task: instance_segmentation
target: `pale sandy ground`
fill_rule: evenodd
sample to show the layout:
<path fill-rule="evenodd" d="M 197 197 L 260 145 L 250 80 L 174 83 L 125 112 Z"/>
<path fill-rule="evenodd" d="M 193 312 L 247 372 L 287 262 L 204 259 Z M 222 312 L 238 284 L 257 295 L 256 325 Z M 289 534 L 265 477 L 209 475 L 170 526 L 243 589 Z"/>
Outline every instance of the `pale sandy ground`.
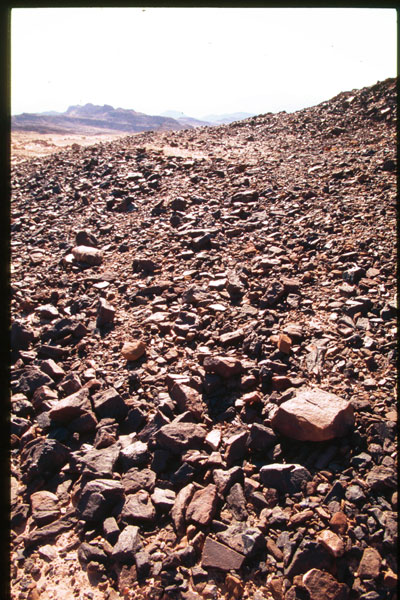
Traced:
<path fill-rule="evenodd" d="M 18 131 L 11 134 L 11 165 L 14 166 L 26 160 L 38 157 L 44 157 L 69 148 L 74 144 L 82 146 L 88 146 L 103 142 L 109 142 L 123 137 L 135 135 L 136 134 L 116 133 L 111 133 L 95 135 L 84 135 L 70 134 L 66 135 L 54 134 L 43 134 L 32 132 L 20 132 Z M 146 144 L 147 149 L 151 149 L 163 151 L 166 156 L 176 156 L 196 158 L 203 158 L 207 157 L 201 152 L 195 152 L 181 148 L 165 146 L 151 145 Z"/>
<path fill-rule="evenodd" d="M 27 159 L 38 157 L 43 157 L 68 148 L 75 144 L 82 146 L 87 146 L 103 142 L 111 141 L 125 136 L 128 134 L 121 133 L 93 135 L 82 135 L 70 134 L 66 135 L 54 134 L 43 134 L 32 132 L 21 132 L 17 131 L 11 133 L 11 164 L 15 165 Z"/>

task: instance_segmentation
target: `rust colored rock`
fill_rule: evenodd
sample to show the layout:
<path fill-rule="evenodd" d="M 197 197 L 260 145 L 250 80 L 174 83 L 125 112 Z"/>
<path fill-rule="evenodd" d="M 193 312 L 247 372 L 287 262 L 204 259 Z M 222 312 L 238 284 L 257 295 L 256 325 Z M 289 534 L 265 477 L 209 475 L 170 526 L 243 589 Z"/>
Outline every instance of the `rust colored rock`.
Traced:
<path fill-rule="evenodd" d="M 189 411 L 199 419 L 201 419 L 205 410 L 205 405 L 202 400 L 201 394 L 193 388 L 178 382 L 176 382 L 172 387 L 170 394 L 173 399 L 177 402 L 179 408 L 182 412 Z"/>
<path fill-rule="evenodd" d="M 344 544 L 340 537 L 334 533 L 328 530 L 323 530 L 318 536 L 318 540 L 328 551 L 331 554 L 336 558 L 341 556 L 344 554 L 345 548 Z"/>
<path fill-rule="evenodd" d="M 74 257 L 77 261 L 86 263 L 92 265 L 101 265 L 103 258 L 103 253 L 99 250 L 95 248 L 88 246 L 84 246 L 83 245 L 72 248 L 72 253 Z"/>
<path fill-rule="evenodd" d="M 91 411 L 91 405 L 89 397 L 88 390 L 83 387 L 81 390 L 55 403 L 54 407 L 50 410 L 49 415 L 51 420 L 59 422 L 67 422 L 82 415 L 83 413 Z"/>
<path fill-rule="evenodd" d="M 303 576 L 303 584 L 309 593 L 310 595 L 310 600 L 321 600 L 322 597 L 325 600 L 346 600 L 349 592 L 347 585 L 339 583 L 330 573 L 317 569 L 312 569 Z"/>
<path fill-rule="evenodd" d="M 287 437 L 302 441 L 325 441 L 346 435 L 354 425 L 354 411 L 350 403 L 336 395 L 317 388 L 299 390 L 295 397 L 281 404 L 271 420 L 272 427 Z"/>
<path fill-rule="evenodd" d="M 183 535 L 185 530 L 185 515 L 186 509 L 193 495 L 195 489 L 194 485 L 190 483 L 179 491 L 175 499 L 174 505 L 171 510 L 171 516 L 176 530 L 179 535 Z"/>
<path fill-rule="evenodd" d="M 281 333 L 280 335 L 279 333 L 277 345 L 280 352 L 282 352 L 286 354 L 290 354 L 292 345 L 292 341 L 290 337 L 287 335 L 283 333 Z"/>
<path fill-rule="evenodd" d="M 186 510 L 186 521 L 192 521 L 197 524 L 205 526 L 209 524 L 214 516 L 217 505 L 218 498 L 217 497 L 217 487 L 213 484 L 209 484 L 208 486 L 195 492 Z"/>
<path fill-rule="evenodd" d="M 204 567 L 216 568 L 225 571 L 236 570 L 241 568 L 245 557 L 241 554 L 214 540 L 209 537 L 207 537 L 204 544 L 201 562 L 201 566 Z"/>
<path fill-rule="evenodd" d="M 358 568 L 358 576 L 362 579 L 375 579 L 379 577 L 382 558 L 377 550 L 368 546 L 364 551 Z"/>
<path fill-rule="evenodd" d="M 133 361 L 137 360 L 145 353 L 146 349 L 144 342 L 140 340 L 125 342 L 122 348 L 121 352 L 124 358 L 129 361 Z"/>
<path fill-rule="evenodd" d="M 203 363 L 203 366 L 206 372 L 213 373 L 217 374 L 224 378 L 228 378 L 234 375 L 242 373 L 243 371 L 242 363 L 236 358 L 228 356 L 206 356 Z"/>
<path fill-rule="evenodd" d="M 339 512 L 334 513 L 330 521 L 330 526 L 333 531 L 340 534 L 344 534 L 347 530 L 348 526 L 347 517 L 342 511 L 337 511 Z"/>

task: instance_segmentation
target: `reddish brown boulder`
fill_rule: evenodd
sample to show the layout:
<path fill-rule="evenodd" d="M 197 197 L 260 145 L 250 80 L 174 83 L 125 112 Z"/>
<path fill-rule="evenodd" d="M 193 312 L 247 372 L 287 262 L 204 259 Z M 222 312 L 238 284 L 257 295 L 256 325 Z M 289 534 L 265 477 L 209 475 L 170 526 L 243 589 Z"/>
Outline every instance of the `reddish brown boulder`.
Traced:
<path fill-rule="evenodd" d="M 310 600 L 321 600 L 322 597 L 325 600 L 346 600 L 349 591 L 347 585 L 338 582 L 330 573 L 317 569 L 312 569 L 303 576 L 303 583 L 310 595 Z"/>
<path fill-rule="evenodd" d="M 124 358 L 129 361 L 134 361 L 138 359 L 145 353 L 146 347 L 143 341 L 139 340 L 134 340 L 136 341 L 125 342 L 122 348 L 121 352 Z"/>
<path fill-rule="evenodd" d="M 87 246 L 77 246 L 72 249 L 72 253 L 74 257 L 77 261 L 86 263 L 92 265 L 100 265 L 103 259 L 103 255 L 101 251 L 95 248 Z"/>
<path fill-rule="evenodd" d="M 336 395 L 317 388 L 299 390 L 296 396 L 280 405 L 271 420 L 272 427 L 287 437 L 302 441 L 325 441 L 347 434 L 354 424 L 354 415 L 353 408 L 350 403 Z"/>

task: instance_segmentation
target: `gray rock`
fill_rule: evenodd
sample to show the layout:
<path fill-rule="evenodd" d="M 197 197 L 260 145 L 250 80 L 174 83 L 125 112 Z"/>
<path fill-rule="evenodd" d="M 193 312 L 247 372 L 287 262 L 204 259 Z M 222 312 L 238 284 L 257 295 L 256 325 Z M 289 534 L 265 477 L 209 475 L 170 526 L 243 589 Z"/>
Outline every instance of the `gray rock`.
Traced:
<path fill-rule="evenodd" d="M 290 494 L 299 492 L 306 481 L 311 480 L 311 475 L 305 467 L 297 464 L 282 464 L 277 463 L 263 466 L 260 470 L 260 480 L 264 486 L 274 488 L 279 492 L 283 494 L 288 493 Z"/>
<path fill-rule="evenodd" d="M 230 526 L 224 531 L 217 533 L 218 540 L 231 548 L 247 557 L 254 554 L 265 547 L 265 537 L 259 529 L 255 527 L 249 527 L 244 523 L 240 523 L 235 525 Z"/>
<path fill-rule="evenodd" d="M 156 473 L 150 469 L 146 469 L 132 468 L 127 471 L 123 476 L 121 482 L 124 488 L 126 494 L 131 494 L 139 491 L 142 489 L 146 490 L 151 493 L 154 489 L 156 478 Z"/>
<path fill-rule="evenodd" d="M 127 495 L 125 501 L 124 505 L 121 511 L 121 518 L 125 523 L 136 522 L 153 522 L 155 518 L 156 512 L 149 495 L 145 490 L 136 493 Z"/>
<path fill-rule="evenodd" d="M 25 369 L 19 378 L 17 384 L 19 392 L 26 394 L 29 399 L 36 389 L 44 385 L 49 386 L 53 385 L 53 380 L 45 373 L 36 367 L 31 366 Z"/>
<path fill-rule="evenodd" d="M 246 508 L 246 501 L 242 485 L 239 483 L 235 483 L 231 488 L 229 493 L 226 498 L 227 505 L 236 519 L 240 521 L 243 521 L 247 519 L 248 515 Z"/>
<path fill-rule="evenodd" d="M 239 465 L 228 470 L 218 469 L 213 470 L 213 480 L 217 487 L 218 494 L 223 497 L 224 497 L 234 483 L 244 483 L 244 477 L 243 470 Z"/>
<path fill-rule="evenodd" d="M 120 460 L 124 470 L 127 470 L 133 467 L 139 466 L 147 463 L 150 457 L 147 444 L 141 441 L 136 441 L 131 444 L 127 446 L 120 451 Z"/>
<path fill-rule="evenodd" d="M 139 527 L 130 525 L 128 525 L 120 532 L 117 543 L 115 545 L 112 551 L 112 558 L 121 562 L 129 561 L 132 563 L 134 554 L 138 549 L 142 547 L 142 542 L 139 533 Z"/>

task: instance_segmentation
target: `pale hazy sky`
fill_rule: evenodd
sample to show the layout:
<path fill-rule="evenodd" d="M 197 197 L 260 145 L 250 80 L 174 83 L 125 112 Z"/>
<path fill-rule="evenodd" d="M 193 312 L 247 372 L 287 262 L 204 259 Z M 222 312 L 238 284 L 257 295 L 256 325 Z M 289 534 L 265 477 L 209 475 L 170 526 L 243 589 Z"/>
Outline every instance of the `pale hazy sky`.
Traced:
<path fill-rule="evenodd" d="M 49 8 L 13 9 L 11 15 L 11 77 L 12 115 L 24 112 L 64 111 L 72 104 L 105 104 L 155 115 L 173 109 L 194 117 L 241 111 L 259 114 L 268 112 L 291 111 L 317 104 L 341 92 L 367 86 L 397 75 L 396 9 L 308 8 L 171 8 Z"/>

